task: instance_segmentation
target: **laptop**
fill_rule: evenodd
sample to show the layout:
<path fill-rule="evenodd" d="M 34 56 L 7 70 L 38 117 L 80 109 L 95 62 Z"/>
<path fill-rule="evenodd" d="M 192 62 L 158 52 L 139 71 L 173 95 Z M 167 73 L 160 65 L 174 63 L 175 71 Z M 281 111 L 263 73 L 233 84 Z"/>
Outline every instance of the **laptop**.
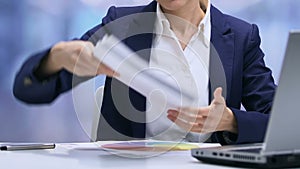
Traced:
<path fill-rule="evenodd" d="M 264 140 L 264 143 L 260 143 L 239 145 L 235 145 L 201 149 L 202 148 L 192 149 L 192 156 L 203 162 L 216 164 L 236 166 L 240 167 L 271 168 L 294 167 L 300 167 L 300 86 L 300 31 L 290 31 L 284 60 L 278 85 L 273 103 L 267 130 Z"/>

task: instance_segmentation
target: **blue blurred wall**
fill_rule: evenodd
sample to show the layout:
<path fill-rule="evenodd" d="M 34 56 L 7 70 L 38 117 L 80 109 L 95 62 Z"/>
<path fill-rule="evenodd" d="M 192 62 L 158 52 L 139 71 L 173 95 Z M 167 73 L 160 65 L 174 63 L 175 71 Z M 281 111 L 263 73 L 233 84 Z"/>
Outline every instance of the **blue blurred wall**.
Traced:
<path fill-rule="evenodd" d="M 92 121 L 92 111 L 94 111 L 94 106 L 87 100 L 93 95 L 85 94 L 86 87 L 80 87 L 73 93 L 69 92 L 60 96 L 56 101 L 49 105 L 27 105 L 15 99 L 12 94 L 12 88 L 14 77 L 21 65 L 23 61 L 33 53 L 46 48 L 59 41 L 79 37 L 90 28 L 101 22 L 101 19 L 105 14 L 108 7 L 113 4 L 118 5 L 127 5 L 145 4 L 151 0 L 63 0 L 0 0 L 0 109 L 0 142 L 10 141 L 21 142 L 71 142 L 88 141 L 89 139 L 86 133 L 90 131 L 89 125 Z M 274 76 L 277 82 L 279 75 L 282 61 L 289 29 L 300 29 L 300 12 L 298 8 L 300 5 L 300 1 L 294 0 L 255 0 L 251 1 L 241 0 L 212 0 L 213 4 L 224 12 L 246 20 L 259 26 L 262 39 L 262 47 L 266 55 L 266 62 L 273 70 Z M 95 88 L 103 83 L 103 76 L 91 82 Z M 81 110 L 85 105 L 88 109 Z M 83 102 L 78 105 L 78 100 Z"/>

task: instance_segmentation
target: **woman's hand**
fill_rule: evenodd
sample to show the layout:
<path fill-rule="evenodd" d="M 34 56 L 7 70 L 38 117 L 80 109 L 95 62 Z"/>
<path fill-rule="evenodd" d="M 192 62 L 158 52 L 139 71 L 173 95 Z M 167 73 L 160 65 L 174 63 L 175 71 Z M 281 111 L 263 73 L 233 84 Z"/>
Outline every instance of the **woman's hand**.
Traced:
<path fill-rule="evenodd" d="M 67 42 L 61 42 L 54 45 L 49 54 L 47 58 L 43 61 L 39 67 L 38 71 L 37 71 L 39 75 L 47 76 L 55 73 L 61 70 L 61 69 L 65 69 L 70 72 L 76 75 L 81 76 L 95 76 L 100 74 L 104 74 L 108 76 L 117 76 L 116 72 L 115 72 L 110 68 L 102 63 L 93 54 L 94 45 L 88 41 L 71 41 Z"/>
<path fill-rule="evenodd" d="M 234 133 L 238 133 L 237 128 L 237 123 L 233 113 L 226 105 L 225 100 L 222 95 L 222 88 L 217 88 L 214 93 L 214 99 L 209 106 L 201 108 L 183 108 L 176 110 L 169 110 L 167 117 L 173 122 L 180 127 L 188 131 L 202 133 L 206 133 L 218 131 L 228 131 Z"/>

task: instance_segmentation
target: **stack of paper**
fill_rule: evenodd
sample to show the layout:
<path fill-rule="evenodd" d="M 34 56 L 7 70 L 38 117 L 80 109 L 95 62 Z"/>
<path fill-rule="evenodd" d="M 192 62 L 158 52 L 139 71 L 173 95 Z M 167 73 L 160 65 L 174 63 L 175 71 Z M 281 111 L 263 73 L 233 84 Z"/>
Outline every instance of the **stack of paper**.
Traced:
<path fill-rule="evenodd" d="M 115 78 L 124 83 L 137 91 L 149 99 L 153 93 L 159 91 L 163 97 L 159 97 L 156 101 L 161 103 L 166 102 L 169 107 L 180 107 L 189 106 L 196 100 L 190 90 L 188 90 L 189 86 L 180 86 L 178 82 L 169 74 L 165 71 L 151 68 L 149 68 L 149 64 L 144 60 L 137 54 L 131 50 L 113 35 L 106 36 L 97 43 L 94 51 L 94 55 L 103 63 L 111 68 L 120 74 L 120 76 Z"/>

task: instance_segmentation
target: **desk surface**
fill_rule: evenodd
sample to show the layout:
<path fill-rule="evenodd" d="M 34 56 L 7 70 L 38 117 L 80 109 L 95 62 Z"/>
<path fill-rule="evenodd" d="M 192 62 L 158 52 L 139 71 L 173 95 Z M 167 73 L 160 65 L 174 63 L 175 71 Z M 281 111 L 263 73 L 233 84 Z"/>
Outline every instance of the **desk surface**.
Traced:
<path fill-rule="evenodd" d="M 166 169 L 193 169 L 206 168 L 208 169 L 225 168 L 224 166 L 220 166 L 205 164 L 203 164 L 192 157 L 190 151 L 172 151 L 150 158 L 130 158 L 122 157 L 100 149 L 93 143 L 70 143 L 68 144 L 57 144 L 56 149 L 42 150 L 11 151 L 0 151 L 0 164 L 1 168 L 19 169 L 66 169 L 70 168 L 75 169 L 91 169 L 108 168 L 113 169 L 126 168 L 130 169 L 141 168 L 145 169 L 149 168 Z"/>

